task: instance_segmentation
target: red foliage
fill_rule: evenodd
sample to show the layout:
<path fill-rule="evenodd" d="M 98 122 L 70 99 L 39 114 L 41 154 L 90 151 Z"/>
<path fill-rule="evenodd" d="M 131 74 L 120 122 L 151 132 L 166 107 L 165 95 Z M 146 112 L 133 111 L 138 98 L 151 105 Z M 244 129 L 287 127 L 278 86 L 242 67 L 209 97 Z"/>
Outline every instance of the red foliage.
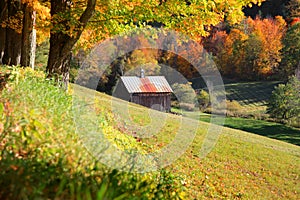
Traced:
<path fill-rule="evenodd" d="M 295 25 L 295 24 L 300 22 L 300 18 L 299 17 L 297 18 L 293 18 L 291 22 L 288 24 L 291 26 Z"/>

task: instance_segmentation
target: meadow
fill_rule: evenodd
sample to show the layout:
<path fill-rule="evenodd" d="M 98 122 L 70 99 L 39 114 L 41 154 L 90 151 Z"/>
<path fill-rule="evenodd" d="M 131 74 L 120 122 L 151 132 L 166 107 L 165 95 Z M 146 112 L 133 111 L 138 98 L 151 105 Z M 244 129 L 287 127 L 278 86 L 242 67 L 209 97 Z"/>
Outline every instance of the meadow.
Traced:
<path fill-rule="evenodd" d="M 239 113 L 239 115 L 243 115 L 248 116 L 254 118 L 266 118 L 266 114 L 265 116 L 268 101 L 275 87 L 282 82 L 276 81 L 265 81 L 239 82 L 234 80 L 223 78 L 224 85 L 226 96 L 227 101 L 234 101 L 238 102 L 241 106 Z M 192 85 L 196 92 L 202 89 L 207 90 L 207 88 L 202 78 L 195 78 L 191 80 Z M 216 89 L 216 96 L 220 95 Z"/>
<path fill-rule="evenodd" d="M 73 85 L 68 94 L 44 79 L 43 74 L 38 77 L 33 71 L 15 70 L 10 78 L 7 87 L 2 91 L 1 102 L 1 165 L 0 180 L 0 196 L 4 199 L 20 198 L 99 199 L 235 199 L 299 199 L 300 189 L 300 147 L 295 145 L 247 132 L 225 127 L 211 130 L 222 130 L 217 134 L 209 130 L 212 124 L 185 117 L 159 112 L 126 102 L 79 86 Z M 96 134 L 93 142 L 95 149 L 102 145 L 105 140 L 129 156 L 133 152 L 143 155 L 158 153 L 159 162 L 153 163 L 159 168 L 169 161 L 168 165 L 162 170 L 139 174 L 115 170 L 107 167 L 110 163 L 104 163 L 92 153 L 86 144 L 88 134 L 82 130 L 100 128 L 104 134 L 98 140 Z M 207 155 L 202 152 L 207 140 L 213 134 L 216 143 L 211 145 L 212 149 Z M 81 114 L 78 119 L 77 105 L 74 108 L 74 100 L 78 99 Z M 170 146 L 172 151 L 163 151 Z"/>
<path fill-rule="evenodd" d="M 300 146 L 300 129 L 288 126 L 284 124 L 274 122 L 267 117 L 266 110 L 268 102 L 274 88 L 274 87 L 281 83 L 278 81 L 245 82 L 236 82 L 236 81 L 224 78 L 224 85 L 226 93 L 226 98 L 229 102 L 234 101 L 238 102 L 240 106 L 235 108 L 233 111 L 228 110 L 231 114 L 238 117 L 227 116 L 224 122 L 224 126 L 227 127 L 253 133 L 275 139 L 291 143 Z M 197 120 L 206 122 L 210 122 L 212 115 L 198 111 L 190 112 L 173 108 L 174 112 L 183 114 L 185 116 Z M 199 88 L 195 90 L 198 91 L 206 86 L 201 78 L 196 78 L 191 80 L 194 87 Z"/>
<path fill-rule="evenodd" d="M 261 120 L 257 119 L 233 117 L 226 117 L 224 124 L 225 127 L 241 130 L 248 132 L 257 134 L 263 136 L 283 141 L 300 146 L 300 128 L 291 127 L 280 123 L 265 121 L 267 120 Z M 209 123 L 211 120 L 212 115 L 210 114 L 203 113 L 199 111 L 190 112 L 186 111 L 181 111 L 182 115 L 187 117 Z M 176 112 L 179 112 L 177 108 Z"/>

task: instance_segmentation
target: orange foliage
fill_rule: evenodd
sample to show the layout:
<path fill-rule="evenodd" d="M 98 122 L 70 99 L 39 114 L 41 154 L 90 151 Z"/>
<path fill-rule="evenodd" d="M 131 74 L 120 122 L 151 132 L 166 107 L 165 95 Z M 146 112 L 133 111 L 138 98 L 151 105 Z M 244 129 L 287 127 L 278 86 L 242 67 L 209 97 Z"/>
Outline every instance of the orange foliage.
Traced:
<path fill-rule="evenodd" d="M 221 51 L 222 45 L 223 45 L 225 40 L 227 36 L 226 31 L 220 30 L 219 32 L 218 30 L 214 32 L 209 36 L 210 37 L 204 38 L 203 43 L 204 46 L 207 51 L 212 53 L 214 56 L 219 52 Z"/>
<path fill-rule="evenodd" d="M 248 36 L 238 29 L 232 29 L 225 39 L 223 44 L 219 53 L 217 53 L 217 63 L 222 73 L 227 76 L 234 76 L 237 74 L 241 75 L 243 72 L 243 68 L 245 60 L 245 42 L 248 38 Z"/>
<path fill-rule="evenodd" d="M 23 33 L 22 32 L 22 22 L 23 16 L 22 12 L 17 12 L 15 15 L 11 16 L 5 20 L 5 21 L 1 23 L 1 25 L 4 29 L 4 27 L 8 27 L 14 30 L 19 34 Z"/>
<path fill-rule="evenodd" d="M 218 65 L 223 74 L 227 76 L 243 79 L 265 79 L 274 73 L 277 69 L 281 60 L 282 39 L 286 30 L 286 24 L 282 17 L 277 17 L 274 19 L 254 19 L 248 18 L 237 27 L 232 29 L 228 35 L 222 31 L 216 32 L 210 39 L 209 44 L 215 44 L 218 37 L 222 36 L 223 38 L 220 43 L 215 53 Z"/>
<path fill-rule="evenodd" d="M 262 20 L 258 18 L 254 20 L 250 18 L 247 19 L 248 24 L 250 25 L 253 30 L 252 34 L 255 34 L 259 38 L 261 45 L 261 51 L 253 67 L 255 72 L 260 76 L 264 77 L 270 74 L 278 67 L 281 60 L 281 56 L 280 51 L 283 47 L 282 42 L 282 38 L 286 30 L 286 26 L 285 22 L 282 17 L 276 17 L 276 19 L 264 19 Z"/>
<path fill-rule="evenodd" d="M 48 38 L 49 38 L 50 31 L 49 26 L 50 28 L 50 9 L 47 7 L 43 5 L 37 0 L 20 0 L 21 4 L 25 4 L 26 3 L 28 7 L 33 7 L 33 10 L 36 11 L 36 23 L 35 27 L 37 31 L 37 43 L 39 44 L 41 43 Z M 20 6 L 20 9 L 15 15 L 11 16 L 3 22 L 1 24 L 2 27 L 8 27 L 14 30 L 21 35 L 22 31 L 23 17 L 23 11 L 22 11 Z"/>

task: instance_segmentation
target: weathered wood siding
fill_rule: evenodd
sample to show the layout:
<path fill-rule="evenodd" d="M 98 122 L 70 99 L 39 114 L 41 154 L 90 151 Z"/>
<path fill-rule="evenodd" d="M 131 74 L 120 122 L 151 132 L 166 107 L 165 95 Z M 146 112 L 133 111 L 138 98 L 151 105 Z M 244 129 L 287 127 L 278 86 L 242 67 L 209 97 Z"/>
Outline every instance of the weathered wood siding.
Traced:
<path fill-rule="evenodd" d="M 131 102 L 138 104 L 157 110 L 163 111 L 170 112 L 171 106 L 171 93 L 134 93 L 131 98 Z"/>

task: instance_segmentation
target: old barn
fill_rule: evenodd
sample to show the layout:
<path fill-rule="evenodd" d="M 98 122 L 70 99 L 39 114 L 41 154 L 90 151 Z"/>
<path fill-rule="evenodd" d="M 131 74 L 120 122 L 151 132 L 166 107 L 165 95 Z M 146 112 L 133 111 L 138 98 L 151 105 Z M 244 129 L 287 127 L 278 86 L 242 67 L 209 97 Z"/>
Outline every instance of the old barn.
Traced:
<path fill-rule="evenodd" d="M 143 70 L 140 77 L 136 76 L 122 76 L 120 79 L 114 92 L 114 96 L 125 100 L 131 102 L 138 104 L 157 110 L 163 111 L 170 112 L 171 106 L 171 95 L 173 91 L 169 84 L 164 76 L 144 76 Z"/>

